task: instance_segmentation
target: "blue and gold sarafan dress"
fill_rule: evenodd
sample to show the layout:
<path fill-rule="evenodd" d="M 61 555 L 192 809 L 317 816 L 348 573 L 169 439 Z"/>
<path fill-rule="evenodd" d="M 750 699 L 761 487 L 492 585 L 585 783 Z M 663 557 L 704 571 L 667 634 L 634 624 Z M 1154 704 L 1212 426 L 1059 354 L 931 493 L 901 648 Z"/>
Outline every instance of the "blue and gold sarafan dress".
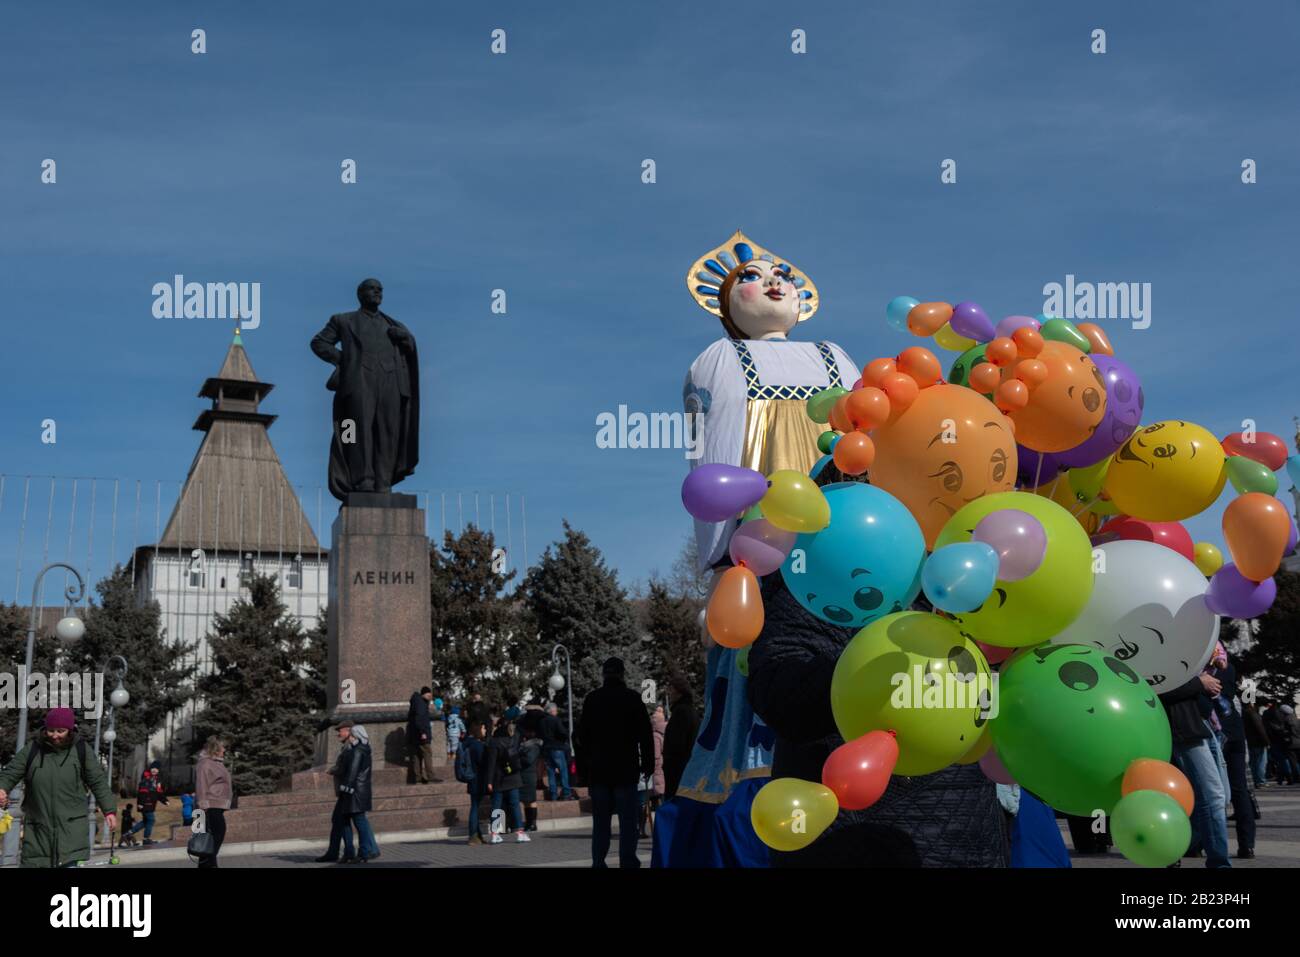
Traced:
<path fill-rule="evenodd" d="M 834 343 L 742 339 L 730 336 L 713 342 L 692 364 L 684 389 L 686 412 L 702 414 L 701 456 L 691 464 L 725 463 L 754 469 L 766 475 L 784 468 L 807 473 L 818 459 L 817 438 L 824 428 L 811 421 L 806 414 L 806 400 L 831 385 L 848 388 L 861 374 L 847 354 Z M 747 680 L 737 667 L 740 651 L 713 644 L 708 655 L 704 709 L 699 732 L 675 798 L 661 809 L 655 821 L 653 866 L 682 867 L 768 866 L 769 851 L 753 831 L 749 815 L 754 795 L 770 779 L 774 734 L 749 706 Z M 697 260 L 687 278 L 693 296 L 700 305 L 722 319 L 718 291 L 725 276 L 755 257 L 781 262 L 737 232 L 726 245 Z M 729 542 L 741 516 L 721 523 L 695 522 L 700 574 L 727 560 Z M 801 321 L 810 317 L 818 305 L 815 288 L 804 274 L 784 263 L 801 295 Z"/>

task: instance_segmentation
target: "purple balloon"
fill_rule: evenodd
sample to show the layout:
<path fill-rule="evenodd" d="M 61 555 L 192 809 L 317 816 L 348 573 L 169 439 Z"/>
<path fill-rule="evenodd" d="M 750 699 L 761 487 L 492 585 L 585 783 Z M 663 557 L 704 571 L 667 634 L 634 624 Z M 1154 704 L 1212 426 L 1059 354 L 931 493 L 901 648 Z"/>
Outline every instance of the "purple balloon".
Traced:
<path fill-rule="evenodd" d="M 1206 594 L 1206 602 L 1211 611 L 1225 617 L 1247 619 L 1261 615 L 1271 607 L 1276 597 L 1276 581 L 1272 577 L 1257 583 L 1243 577 L 1234 564 L 1224 564 L 1211 578 Z"/>
<path fill-rule="evenodd" d="M 768 489 L 768 481 L 761 473 L 747 468 L 718 463 L 710 463 L 693 468 L 683 483 L 681 493 L 684 506 L 693 517 L 704 522 L 718 522 L 733 518 L 762 499 Z"/>
<path fill-rule="evenodd" d="M 1295 553 L 1298 542 L 1298 536 L 1296 522 L 1291 516 L 1288 516 L 1290 523 L 1290 531 L 1286 547 L 1284 549 L 1283 556 L 1286 557 Z"/>
<path fill-rule="evenodd" d="M 990 747 L 978 761 L 978 765 L 985 776 L 995 783 L 1007 785 L 1015 784 L 1016 782 L 998 756 L 994 747 Z"/>
<path fill-rule="evenodd" d="M 994 327 L 984 310 L 975 302 L 963 302 L 955 306 L 949 325 L 954 333 L 979 342 L 988 342 L 995 337 Z"/>
<path fill-rule="evenodd" d="M 1017 330 L 1024 327 L 1029 327 L 1037 330 L 1041 328 L 1039 320 L 1027 316 L 1013 315 L 1000 320 L 995 329 L 995 337 L 1010 337 Z"/>
<path fill-rule="evenodd" d="M 798 534 L 778 528 L 765 519 L 753 519 L 742 524 L 735 532 L 730 541 L 729 554 L 735 564 L 744 563 L 755 575 L 761 577 L 776 571 L 782 564 L 793 548 Z"/>
<path fill-rule="evenodd" d="M 1019 488 L 1030 489 L 1051 482 L 1064 467 L 1060 465 L 1057 453 L 1042 453 L 1017 444 L 1018 458 L 1018 469 L 1017 484 Z"/>
<path fill-rule="evenodd" d="M 999 557 L 997 579 L 1001 581 L 1018 581 L 1034 573 L 1040 566 L 1045 556 L 1047 545 L 1046 532 L 1040 521 L 1032 515 L 1019 509 L 1001 509 L 990 513 L 978 522 L 972 534 L 972 540 L 990 545 Z"/>
<path fill-rule="evenodd" d="M 1104 415 L 1093 434 L 1080 445 L 1057 454 L 1059 462 L 1066 468 L 1086 467 L 1101 461 L 1116 451 L 1132 434 L 1140 424 L 1144 403 L 1144 397 L 1140 379 L 1132 369 L 1120 360 L 1101 354 L 1090 356 L 1101 373 L 1106 387 L 1107 401 Z"/>

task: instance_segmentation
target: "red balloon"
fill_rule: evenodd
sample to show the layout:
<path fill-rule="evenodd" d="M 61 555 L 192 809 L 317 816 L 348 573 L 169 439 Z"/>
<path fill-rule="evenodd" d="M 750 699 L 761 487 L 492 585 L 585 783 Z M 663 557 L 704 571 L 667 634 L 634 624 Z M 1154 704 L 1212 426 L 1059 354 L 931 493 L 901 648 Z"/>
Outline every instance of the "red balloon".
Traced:
<path fill-rule="evenodd" d="M 1190 561 L 1195 561 L 1194 544 L 1190 535 L 1179 522 L 1152 522 L 1121 515 L 1105 523 L 1098 529 L 1097 536 L 1104 540 L 1124 540 L 1145 541 L 1163 545 L 1179 553 Z"/>
<path fill-rule="evenodd" d="M 1254 441 L 1246 442 L 1243 432 L 1237 432 L 1226 437 L 1221 444 L 1227 455 L 1239 455 L 1263 464 L 1275 471 L 1285 466 L 1288 455 L 1285 443 L 1276 435 L 1264 432 L 1256 432 L 1253 436 Z"/>
<path fill-rule="evenodd" d="M 899 756 L 898 744 L 892 732 L 876 730 L 836 748 L 827 759 L 822 769 L 822 783 L 836 795 L 842 810 L 862 810 L 874 804 L 885 792 Z"/>

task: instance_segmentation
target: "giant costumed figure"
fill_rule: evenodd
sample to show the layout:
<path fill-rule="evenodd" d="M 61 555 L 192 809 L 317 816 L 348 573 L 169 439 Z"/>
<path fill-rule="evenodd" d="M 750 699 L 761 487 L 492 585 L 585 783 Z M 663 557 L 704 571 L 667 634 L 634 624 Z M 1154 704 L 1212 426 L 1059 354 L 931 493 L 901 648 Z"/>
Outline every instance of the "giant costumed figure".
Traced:
<path fill-rule="evenodd" d="M 845 351 L 833 343 L 792 341 L 786 337 L 797 324 L 812 317 L 820 304 L 816 288 L 806 274 L 737 231 L 726 243 L 698 258 L 687 274 L 687 286 L 696 303 L 721 321 L 725 333 L 693 361 L 684 388 L 685 411 L 695 414 L 702 453 L 691 468 L 713 463 L 747 467 L 766 475 L 786 469 L 807 474 L 818 458 L 817 439 L 822 430 L 806 416 L 806 400 L 829 387 L 849 388 L 860 372 Z M 655 826 L 654 866 L 766 866 L 770 855 L 749 823 L 753 794 L 770 779 L 774 734 L 750 708 L 742 651 L 710 644 L 704 710 L 698 737 L 675 799 L 660 811 Z M 739 521 L 739 514 L 722 522 L 695 522 L 700 572 L 717 576 L 731 565 L 727 547 Z"/>

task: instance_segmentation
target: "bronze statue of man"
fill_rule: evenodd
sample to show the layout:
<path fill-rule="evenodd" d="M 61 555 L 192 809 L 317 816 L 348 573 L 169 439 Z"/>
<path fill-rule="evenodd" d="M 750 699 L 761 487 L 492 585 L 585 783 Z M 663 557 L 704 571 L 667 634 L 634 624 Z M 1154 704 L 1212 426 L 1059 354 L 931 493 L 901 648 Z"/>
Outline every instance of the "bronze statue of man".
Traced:
<path fill-rule="evenodd" d="M 360 310 L 332 315 L 325 327 L 311 341 L 313 353 L 336 367 L 325 387 L 333 392 L 333 432 L 329 462 L 329 489 L 342 502 L 353 492 L 390 493 L 393 486 L 414 472 L 418 459 L 419 405 L 418 362 L 415 339 L 406 327 L 379 310 L 384 290 L 378 279 L 367 278 L 356 289 Z"/>

